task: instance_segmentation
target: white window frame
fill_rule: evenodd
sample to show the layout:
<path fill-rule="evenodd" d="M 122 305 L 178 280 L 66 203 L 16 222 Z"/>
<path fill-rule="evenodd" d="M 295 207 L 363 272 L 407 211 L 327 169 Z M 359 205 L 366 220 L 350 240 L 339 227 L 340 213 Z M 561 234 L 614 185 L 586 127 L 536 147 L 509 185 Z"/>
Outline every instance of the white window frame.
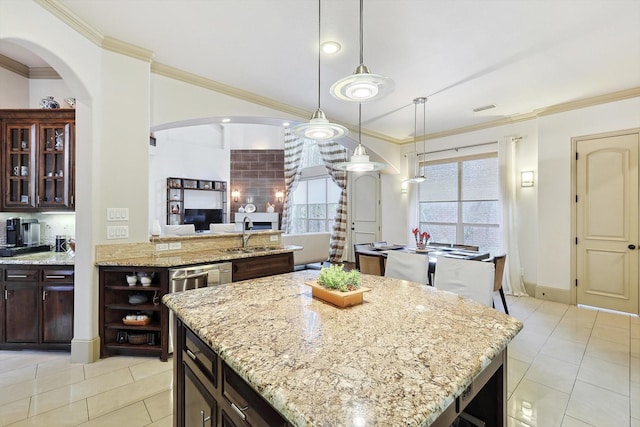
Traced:
<path fill-rule="evenodd" d="M 462 200 L 463 182 L 463 170 L 462 163 L 469 161 L 490 158 L 497 158 L 497 152 L 491 152 L 487 153 L 420 162 L 421 173 L 428 178 L 428 172 L 425 170 L 426 166 L 442 164 L 458 163 L 457 174 L 457 196 L 455 202 L 457 205 L 457 221 L 455 224 L 451 222 L 428 222 L 420 221 L 420 213 L 418 217 L 421 230 L 429 230 L 429 224 L 449 226 L 455 225 L 456 231 L 456 242 L 447 242 L 450 243 L 478 245 L 478 242 L 464 242 L 464 227 L 495 228 L 499 234 L 500 225 L 500 218 L 497 223 L 467 223 L 463 222 L 463 206 L 464 202 L 495 202 L 500 204 L 499 189 L 496 189 L 496 198 L 492 199 Z M 452 200 L 446 200 L 439 201 L 435 200 L 425 201 L 420 200 L 420 196 L 418 194 L 418 212 L 420 212 L 420 204 L 425 203 L 452 202 Z M 499 164 L 496 162 L 496 173 L 499 173 Z M 487 249 L 499 250 L 502 248 L 484 248 Z M 500 245 L 501 239 L 497 238 L 497 241 Z M 498 205 L 498 213 L 501 211 Z"/>

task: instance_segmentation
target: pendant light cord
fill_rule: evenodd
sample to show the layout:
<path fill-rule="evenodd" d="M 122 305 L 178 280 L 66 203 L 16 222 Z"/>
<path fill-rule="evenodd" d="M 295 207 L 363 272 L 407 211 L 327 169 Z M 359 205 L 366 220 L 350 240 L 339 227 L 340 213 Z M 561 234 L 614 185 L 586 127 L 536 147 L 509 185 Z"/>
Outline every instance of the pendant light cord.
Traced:
<path fill-rule="evenodd" d="M 317 91 L 318 97 L 318 110 L 320 110 L 321 102 L 320 103 L 321 91 L 321 0 L 318 0 L 318 87 Z"/>
<path fill-rule="evenodd" d="M 361 113 L 361 109 L 362 103 L 357 104 L 359 105 L 358 125 L 359 145 L 361 145 L 361 133 L 362 135 L 361 128 L 362 124 Z"/>
<path fill-rule="evenodd" d="M 417 148 L 417 119 L 418 101 L 416 98 L 414 101 L 414 146 L 416 153 L 416 157 L 414 169 L 414 177 L 417 177 L 419 173 L 419 156 Z"/>
<path fill-rule="evenodd" d="M 360 65 L 364 65 L 363 56 L 363 0 L 360 0 L 360 31 L 359 35 L 360 39 Z"/>

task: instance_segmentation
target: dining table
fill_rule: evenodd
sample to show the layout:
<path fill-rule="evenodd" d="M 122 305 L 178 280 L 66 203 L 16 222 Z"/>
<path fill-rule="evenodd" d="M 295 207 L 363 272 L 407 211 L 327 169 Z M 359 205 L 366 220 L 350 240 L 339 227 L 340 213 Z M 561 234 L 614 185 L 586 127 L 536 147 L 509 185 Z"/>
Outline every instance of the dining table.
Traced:
<path fill-rule="evenodd" d="M 490 258 L 490 253 L 486 251 L 474 251 L 460 248 L 443 246 L 433 246 L 427 245 L 423 248 L 412 247 L 408 245 L 395 244 L 389 245 L 373 245 L 363 246 L 359 245 L 356 249 L 356 252 L 370 255 L 386 257 L 389 251 L 396 251 L 421 254 L 425 256 L 428 260 L 429 265 L 428 278 L 428 284 L 433 286 L 433 279 L 435 272 L 438 257 L 445 257 L 470 260 L 484 260 Z"/>

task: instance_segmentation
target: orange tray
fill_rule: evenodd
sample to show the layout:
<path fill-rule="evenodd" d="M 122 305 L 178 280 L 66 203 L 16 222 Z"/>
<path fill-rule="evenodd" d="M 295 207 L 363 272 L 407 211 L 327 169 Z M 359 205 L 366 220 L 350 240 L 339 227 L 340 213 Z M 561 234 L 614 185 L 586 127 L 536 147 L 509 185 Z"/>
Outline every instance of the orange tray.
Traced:
<path fill-rule="evenodd" d="M 130 320 L 123 318 L 122 320 L 125 325 L 132 326 L 143 326 L 147 325 L 151 322 L 151 318 L 148 317 L 147 319 L 143 320 Z"/>

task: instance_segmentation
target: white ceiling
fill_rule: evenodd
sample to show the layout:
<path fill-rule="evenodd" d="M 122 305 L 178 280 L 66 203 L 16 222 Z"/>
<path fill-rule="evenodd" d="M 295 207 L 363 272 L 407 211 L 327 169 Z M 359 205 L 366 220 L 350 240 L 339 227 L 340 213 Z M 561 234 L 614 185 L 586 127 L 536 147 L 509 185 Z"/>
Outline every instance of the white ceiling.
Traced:
<path fill-rule="evenodd" d="M 640 87 L 640 0 L 364 0 L 364 63 L 374 73 L 386 75 L 395 81 L 395 91 L 384 99 L 362 105 L 363 127 L 401 142 L 412 138 L 415 124 L 413 98 L 428 96 L 426 132 L 431 134 L 530 112 L 553 105 Z M 154 51 L 154 61 L 202 76 L 312 113 L 317 107 L 317 84 L 318 2 L 312 0 L 59 0 L 99 33 Z M 322 0 L 322 40 L 338 40 L 343 50 L 332 56 L 322 54 L 322 78 L 321 105 L 328 119 L 358 127 L 358 105 L 335 100 L 329 93 L 330 84 L 354 71 L 359 62 L 359 0 Z M 24 57 L 0 43 L 0 53 L 26 61 L 28 66 L 40 66 L 35 58 Z M 494 103 L 496 108 L 475 114 L 472 109 Z M 422 122 L 419 118 L 417 134 L 422 134 Z"/>

